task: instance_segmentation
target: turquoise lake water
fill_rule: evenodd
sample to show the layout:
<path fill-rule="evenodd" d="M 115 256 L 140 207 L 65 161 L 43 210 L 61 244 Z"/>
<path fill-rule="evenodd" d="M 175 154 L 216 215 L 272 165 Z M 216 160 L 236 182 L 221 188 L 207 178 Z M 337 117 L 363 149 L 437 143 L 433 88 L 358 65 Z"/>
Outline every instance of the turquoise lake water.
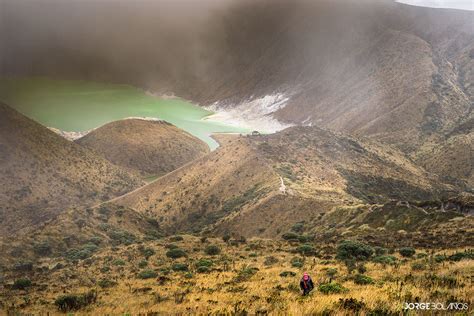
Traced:
<path fill-rule="evenodd" d="M 213 113 L 181 99 L 163 99 L 152 96 L 137 88 L 127 85 L 112 84 L 86 81 L 60 80 L 54 80 L 46 78 L 15 78 L 13 79 L 0 79 L 0 99 L 20 112 L 46 126 L 69 132 L 84 132 L 103 125 L 109 122 L 131 117 L 147 117 L 165 120 L 205 141 L 213 149 L 218 147 L 217 142 L 209 136 L 213 133 L 246 133 L 248 130 L 210 120 L 202 120 Z"/>

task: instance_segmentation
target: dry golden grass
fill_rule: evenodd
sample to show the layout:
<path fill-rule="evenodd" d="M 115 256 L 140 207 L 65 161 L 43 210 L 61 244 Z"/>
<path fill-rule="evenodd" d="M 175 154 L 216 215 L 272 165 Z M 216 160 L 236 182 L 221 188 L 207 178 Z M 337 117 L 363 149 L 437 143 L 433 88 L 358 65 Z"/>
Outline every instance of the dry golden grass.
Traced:
<path fill-rule="evenodd" d="M 26 291 L 8 289 L 0 297 L 5 309 L 14 310 L 11 304 L 20 307 L 19 311 L 36 315 L 61 314 L 54 304 L 54 300 L 65 293 L 84 293 L 94 288 L 98 293 L 97 302 L 78 311 L 74 311 L 74 315 L 153 315 L 160 314 L 236 315 L 251 314 L 294 315 L 319 315 L 328 310 L 333 315 L 348 315 L 352 310 L 341 308 L 340 299 L 355 299 L 364 304 L 360 312 L 363 316 L 370 311 L 381 310 L 386 313 L 402 311 L 403 302 L 413 302 L 418 299 L 422 302 L 447 302 L 451 296 L 457 301 L 470 302 L 474 296 L 474 288 L 470 281 L 474 268 L 472 259 L 455 262 L 430 263 L 430 256 L 403 260 L 397 253 L 399 265 L 384 265 L 366 262 L 367 275 L 374 279 L 374 284 L 364 285 L 355 284 L 343 263 L 333 259 L 322 259 L 314 257 L 306 257 L 302 268 L 291 267 L 291 258 L 299 255 L 292 252 L 296 245 L 278 241 L 255 239 L 242 243 L 225 244 L 221 239 L 210 239 L 205 242 L 196 237 L 184 236 L 184 240 L 175 242 L 163 240 L 105 250 L 86 260 L 74 263 L 57 259 L 45 260 L 42 265 L 51 267 L 58 262 L 62 262 L 64 267 L 30 275 L 34 285 Z M 328 281 L 327 268 L 337 268 L 337 273 L 333 281 L 341 284 L 348 290 L 343 293 L 326 295 L 316 289 L 307 297 L 302 297 L 299 291 L 299 280 L 303 271 L 308 271 L 317 286 Z M 186 258 L 170 259 L 165 254 L 170 244 L 174 244 L 188 252 Z M 195 264 L 201 257 L 213 261 L 212 271 L 208 273 L 196 273 Z M 451 287 L 441 283 L 428 285 L 427 274 L 450 277 L 454 282 Z M 138 264 L 145 259 L 140 250 L 141 246 L 154 249 L 156 253 L 147 259 L 148 267 L 139 269 Z M 190 272 L 164 272 L 174 263 L 187 263 Z M 159 276 L 144 280 L 137 278 L 138 271 L 148 268 L 157 272 Z M 237 273 L 246 267 L 256 267 L 258 271 L 241 280 L 236 280 Z M 220 246 L 221 254 L 214 256 L 207 255 L 202 251 L 209 244 Z M 103 289 L 97 285 L 102 278 L 118 282 L 115 286 Z M 425 263 L 426 267 L 420 271 L 411 269 L 414 262 Z M 279 276 L 282 271 L 293 271 L 297 275 L 288 277 Z M 111 263 L 117 259 L 125 260 L 125 266 L 115 266 Z M 264 263 L 270 255 L 278 261 L 269 265 Z M 12 281 L 20 275 L 7 274 L 7 280 Z M 105 266 L 111 267 L 109 272 L 100 271 Z M 449 255 L 457 250 L 444 251 Z M 417 253 L 426 253 L 422 249 Z M 25 297 L 30 300 L 26 304 Z"/>

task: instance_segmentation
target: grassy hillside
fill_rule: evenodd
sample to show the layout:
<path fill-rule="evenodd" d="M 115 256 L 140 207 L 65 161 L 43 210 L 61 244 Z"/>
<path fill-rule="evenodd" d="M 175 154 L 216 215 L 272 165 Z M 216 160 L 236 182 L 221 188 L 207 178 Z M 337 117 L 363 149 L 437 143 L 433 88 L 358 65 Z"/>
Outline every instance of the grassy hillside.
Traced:
<path fill-rule="evenodd" d="M 457 192 L 455 187 L 445 185 L 409 160 L 397 150 L 366 139 L 358 139 L 311 127 L 295 127 L 272 135 L 262 136 L 218 135 L 219 149 L 167 174 L 154 182 L 111 201 L 87 208 L 73 208 L 38 226 L 30 233 L 0 240 L 0 288 L 0 308 L 7 312 L 100 314 L 177 313 L 271 313 L 344 315 L 350 313 L 399 314 L 404 303 L 415 299 L 470 303 L 474 288 L 468 282 L 473 260 L 472 252 L 474 219 L 466 215 L 474 211 L 472 194 L 446 197 Z M 316 287 L 310 296 L 302 298 L 298 288 L 299 280 L 304 270 L 312 274 Z M 351 240 L 350 247 L 343 248 L 344 240 Z M 350 248 L 362 251 L 352 257 Z"/>
<path fill-rule="evenodd" d="M 425 146 L 419 150 L 419 153 L 415 156 L 415 160 L 423 166 L 427 170 L 436 174 L 443 175 L 446 181 L 454 182 L 458 182 L 465 180 L 468 188 L 474 188 L 474 182 L 473 166 L 474 156 L 474 131 L 472 127 L 473 120 L 468 124 L 472 124 L 467 131 L 455 131 L 449 134 L 438 142 L 425 144 Z"/>
<path fill-rule="evenodd" d="M 273 237 L 296 222 L 326 212 L 336 205 L 347 204 L 382 203 L 391 199 L 406 200 L 435 200 L 441 198 L 454 188 L 440 183 L 438 179 L 419 168 L 395 149 L 366 140 L 360 140 L 314 128 L 294 127 L 272 135 L 247 137 L 231 136 L 221 136 L 222 147 L 215 152 L 134 192 L 114 201 L 114 204 L 127 206 L 157 219 L 165 230 L 173 231 L 184 231 L 198 232 L 205 228 L 223 233 L 232 231 L 247 236 L 264 236 Z"/>
<path fill-rule="evenodd" d="M 32 120 L 25 117 L 1 102 L 0 105 L 0 232 L 0 236 L 5 236 L 23 229 L 30 229 L 75 206 L 85 206 L 94 204 L 122 194 L 140 186 L 142 182 L 139 178 L 123 170 L 79 145 L 68 141 Z"/>
<path fill-rule="evenodd" d="M 162 121 L 151 121 L 135 119 L 128 119 L 107 124 L 95 130 L 75 142 L 90 149 L 99 154 L 116 165 L 139 172 L 144 176 L 161 176 L 176 169 L 189 162 L 202 156 L 209 152 L 209 148 L 204 142 L 169 123 Z"/>
<path fill-rule="evenodd" d="M 404 5 L 391 0 L 335 1 L 283 0 L 273 1 L 230 0 L 225 1 L 206 1 L 198 8 L 189 0 L 175 5 L 165 1 L 137 1 L 123 4 L 111 10 L 107 1 L 97 1 L 86 5 L 60 1 L 25 5 L 16 1 L 6 1 L 4 8 L 6 13 L 3 30 L 6 48 L 3 54 L 3 75 L 46 75 L 58 78 L 70 78 L 132 84 L 158 93 L 174 93 L 200 104 L 209 105 L 217 101 L 223 107 L 232 107 L 263 96 L 281 93 L 289 98 L 287 105 L 271 115 L 283 121 L 299 124 L 310 124 L 359 135 L 367 135 L 394 145 L 415 157 L 422 157 L 418 149 L 429 144 L 442 151 L 445 136 L 472 118 L 474 50 L 473 11 L 434 9 Z M 448 177 L 463 165 L 453 161 L 452 167 L 436 170 Z M 28 17 L 28 11 L 46 17 L 39 23 Z M 49 36 L 58 25 L 62 25 L 62 33 L 56 37 Z M 128 28 L 123 28 L 123 15 L 128 18 Z M 95 13 L 104 16 L 103 20 L 95 20 Z M 423 166 L 431 163 L 419 160 Z"/>
<path fill-rule="evenodd" d="M 354 266 L 345 263 L 338 248 L 341 244 L 319 244 L 313 248 L 303 247 L 298 242 L 261 239 L 231 239 L 226 242 L 215 238 L 201 238 L 185 235 L 116 248 L 111 248 L 97 253 L 85 260 L 48 259 L 34 265 L 32 270 L 21 271 L 19 265 L 5 273 L 5 290 L 0 293 L 0 304 L 9 312 L 37 313 L 118 314 L 240 314 L 280 314 L 303 315 L 315 314 L 342 315 L 358 314 L 395 315 L 402 313 L 403 303 L 418 299 L 423 302 L 440 301 L 447 306 L 447 302 L 472 303 L 473 289 L 469 282 L 473 259 L 473 250 L 458 249 L 433 251 L 428 249 L 368 247 L 362 244 L 368 256 L 355 262 Z M 316 288 L 308 297 L 302 297 L 299 287 L 299 281 L 304 271 L 309 271 Z"/>

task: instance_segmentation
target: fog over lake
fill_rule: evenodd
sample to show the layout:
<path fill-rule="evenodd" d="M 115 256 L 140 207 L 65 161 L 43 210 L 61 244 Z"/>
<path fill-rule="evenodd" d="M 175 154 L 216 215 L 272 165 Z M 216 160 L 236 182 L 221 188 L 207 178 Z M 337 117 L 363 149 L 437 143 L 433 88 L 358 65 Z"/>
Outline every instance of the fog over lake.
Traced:
<path fill-rule="evenodd" d="M 438 8 L 447 8 L 467 10 L 474 10 L 474 0 L 400 0 L 396 2 L 419 6 Z"/>

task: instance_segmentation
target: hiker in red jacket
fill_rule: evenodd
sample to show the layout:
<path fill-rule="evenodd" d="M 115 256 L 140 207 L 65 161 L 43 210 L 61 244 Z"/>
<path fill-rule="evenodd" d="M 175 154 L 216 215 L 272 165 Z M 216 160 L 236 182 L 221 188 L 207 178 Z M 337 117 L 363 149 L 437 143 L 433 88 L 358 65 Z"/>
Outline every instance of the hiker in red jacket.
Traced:
<path fill-rule="evenodd" d="M 309 294 L 312 289 L 313 291 L 314 286 L 313 282 L 311 278 L 308 274 L 307 272 L 304 272 L 303 276 L 300 282 L 300 287 L 303 292 L 303 296 L 307 295 Z"/>

